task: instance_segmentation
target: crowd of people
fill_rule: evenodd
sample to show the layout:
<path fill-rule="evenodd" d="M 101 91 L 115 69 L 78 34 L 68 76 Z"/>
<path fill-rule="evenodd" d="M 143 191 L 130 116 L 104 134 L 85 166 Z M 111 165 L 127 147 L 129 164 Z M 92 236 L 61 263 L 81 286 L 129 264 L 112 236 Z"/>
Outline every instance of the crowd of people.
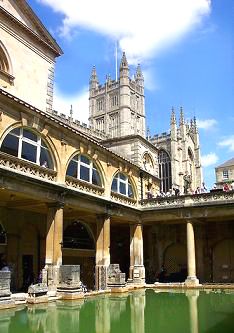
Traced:
<path fill-rule="evenodd" d="M 202 194 L 210 192 L 219 191 L 229 192 L 230 191 L 234 191 L 234 181 L 231 183 L 226 183 L 221 187 L 217 187 L 215 183 L 212 188 L 209 191 L 207 188 L 205 184 L 205 182 L 203 182 L 201 187 L 198 187 L 194 190 L 189 189 L 187 193 L 188 194 Z M 167 192 L 166 193 L 162 191 L 158 192 L 156 195 L 156 198 L 167 197 L 184 195 L 186 193 L 181 193 L 179 187 L 175 186 Z M 154 198 L 154 197 L 150 191 L 148 191 L 147 194 L 147 198 L 149 199 Z"/>

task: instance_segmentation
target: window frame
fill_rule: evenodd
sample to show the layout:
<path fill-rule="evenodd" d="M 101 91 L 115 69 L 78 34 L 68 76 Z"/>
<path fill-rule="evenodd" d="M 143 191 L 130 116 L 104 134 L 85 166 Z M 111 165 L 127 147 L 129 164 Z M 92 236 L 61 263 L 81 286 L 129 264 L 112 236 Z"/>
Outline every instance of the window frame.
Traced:
<path fill-rule="evenodd" d="M 224 180 L 228 180 L 229 178 L 229 170 L 226 169 L 222 171 L 222 176 Z"/>
<path fill-rule="evenodd" d="M 8 136 L 12 136 L 18 139 L 18 149 L 17 156 L 13 155 L 11 156 L 14 156 L 22 160 L 27 161 L 31 163 L 33 163 L 41 167 L 43 167 L 43 162 L 41 165 L 40 160 L 40 159 L 42 148 L 46 150 L 48 153 L 49 157 L 51 161 L 51 168 L 47 165 L 46 168 L 54 170 L 54 163 L 52 155 L 45 141 L 39 134 L 26 127 L 16 127 L 7 133 L 7 134 L 2 141 L 0 149 L 1 152 L 2 150 L 3 144 L 6 139 Z M 23 142 L 24 143 L 28 144 L 36 148 L 36 155 L 35 162 L 28 159 L 22 157 L 23 146 Z M 24 131 L 28 131 L 28 132 L 33 134 L 36 138 L 36 141 L 35 141 L 24 136 Z M 14 133 L 15 130 L 19 130 L 19 134 Z"/>
<path fill-rule="evenodd" d="M 90 158 L 84 154 L 75 154 L 70 160 L 67 167 L 66 176 L 72 177 L 77 179 L 91 184 L 95 186 L 103 187 L 103 184 L 101 174 L 95 162 Z M 67 174 L 68 169 L 71 162 L 76 163 L 76 171 L 77 177 L 71 176 Z M 80 169 L 81 166 L 87 168 L 89 171 L 89 180 L 82 179 L 80 175 L 81 175 Z M 100 185 L 93 183 L 93 170 L 95 170 L 99 176 L 100 180 Z M 86 162 L 81 161 L 81 157 L 83 156 L 89 160 L 89 164 L 84 163 Z"/>
<path fill-rule="evenodd" d="M 135 195 L 134 194 L 133 186 L 129 178 L 126 174 L 119 172 L 113 177 L 111 185 L 111 191 L 127 197 L 130 198 L 134 199 Z M 122 184 L 125 185 L 125 190 L 126 188 L 125 194 L 120 192 L 120 187 Z M 112 186 L 114 181 L 118 182 L 117 183 L 117 191 L 113 190 Z M 131 191 L 132 195 L 129 195 L 129 190 L 131 187 Z M 127 179 L 121 179 L 121 176 L 123 176 Z"/>

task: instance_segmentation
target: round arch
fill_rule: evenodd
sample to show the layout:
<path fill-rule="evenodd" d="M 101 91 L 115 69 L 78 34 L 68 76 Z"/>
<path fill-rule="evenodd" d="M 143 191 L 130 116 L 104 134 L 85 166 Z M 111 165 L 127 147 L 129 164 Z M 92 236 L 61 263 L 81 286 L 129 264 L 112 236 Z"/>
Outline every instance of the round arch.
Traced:
<path fill-rule="evenodd" d="M 92 159 L 89 155 L 85 154 L 81 154 L 79 151 L 75 151 L 68 160 L 66 164 L 66 171 L 65 176 L 68 176 L 73 177 L 79 179 L 83 181 L 86 181 L 92 184 L 105 188 L 106 181 L 105 181 L 103 169 L 99 161 Z M 86 169 L 86 174 L 88 171 L 89 175 L 86 176 L 85 173 L 83 178 L 81 174 L 81 173 L 84 169 L 85 167 Z M 82 169 L 83 166 L 83 170 Z"/>
<path fill-rule="evenodd" d="M 143 153 L 142 157 L 142 161 L 143 167 L 146 171 L 153 172 L 155 165 L 155 163 L 152 155 L 147 151 Z"/>
<path fill-rule="evenodd" d="M 0 40 L 0 69 L 5 72 L 11 75 L 13 74 L 13 69 L 11 59 L 9 54 L 4 44 Z"/>
<path fill-rule="evenodd" d="M 134 180 L 132 176 L 130 176 L 125 172 L 119 171 L 121 170 L 116 170 L 112 177 L 111 186 L 111 191 L 114 192 L 121 194 L 134 199 L 137 199 L 138 195 L 137 192 L 137 188 Z M 126 187 L 125 194 L 120 192 L 120 185 L 121 181 Z M 123 178 L 122 176 L 123 179 L 121 180 L 120 178 L 122 174 Z M 122 192 L 124 192 L 124 187 L 123 190 Z M 130 188 L 130 192 L 128 191 Z M 127 195 L 130 194 L 131 192 L 131 195 Z"/>
<path fill-rule="evenodd" d="M 80 221 L 74 221 L 68 224 L 63 233 L 63 248 L 71 249 L 88 250 L 95 250 L 95 239 L 91 230 L 85 223 L 79 220 Z"/>
<path fill-rule="evenodd" d="M 224 239 L 216 243 L 213 248 L 212 255 L 212 266 L 213 282 L 220 282 L 225 283 L 230 282 L 234 282 L 234 239 L 229 238 L 231 239 Z"/>
<path fill-rule="evenodd" d="M 45 159 L 50 158 L 52 163 L 50 168 L 54 170 L 58 170 L 58 160 L 60 161 L 58 156 L 57 151 L 54 145 L 49 137 L 45 137 L 39 132 L 35 129 L 27 126 L 23 126 L 18 123 L 8 127 L 2 135 L 0 139 L 0 150 L 14 156 L 18 157 L 19 149 L 21 149 L 21 155 L 22 153 L 22 145 L 25 140 L 25 145 L 30 145 L 30 141 L 34 147 L 38 147 L 38 140 L 42 140 L 41 141 L 40 153 L 34 153 L 40 155 L 36 164 L 41 165 L 39 166 L 44 166 L 42 160 Z M 15 145 L 15 149 L 12 154 L 8 151 L 11 147 L 11 145 Z M 7 136 L 9 140 L 5 147 L 3 147 L 4 141 L 7 141 Z M 27 131 L 27 136 L 24 136 L 24 131 Z M 18 147 L 20 141 L 21 148 Z M 32 134 L 30 138 L 30 133 Z M 33 137 L 34 134 L 34 139 Z M 56 153 L 56 158 L 55 156 Z"/>

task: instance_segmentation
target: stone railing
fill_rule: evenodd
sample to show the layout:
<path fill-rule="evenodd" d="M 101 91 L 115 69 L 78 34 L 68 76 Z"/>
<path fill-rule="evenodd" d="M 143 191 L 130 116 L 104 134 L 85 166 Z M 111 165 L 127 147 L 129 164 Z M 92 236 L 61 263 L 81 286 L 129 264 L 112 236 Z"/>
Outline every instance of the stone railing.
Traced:
<path fill-rule="evenodd" d="M 143 209 L 144 208 L 159 208 L 164 207 L 168 208 L 181 207 L 189 207 L 194 206 L 218 204 L 230 203 L 230 204 L 234 203 L 234 190 L 229 192 L 213 192 L 201 194 L 191 195 L 174 196 L 168 197 L 160 197 L 149 199 L 145 199 L 140 202 Z"/>
<path fill-rule="evenodd" d="M 66 176 L 66 184 L 68 187 L 72 187 L 79 190 L 90 193 L 100 196 L 103 196 L 104 194 L 104 188 L 100 187 L 90 183 L 80 180 L 70 176 Z"/>
<path fill-rule="evenodd" d="M 111 194 L 111 199 L 114 201 L 119 202 L 117 203 L 133 206 L 137 206 L 137 200 L 133 198 L 128 197 L 112 191 Z"/>
<path fill-rule="evenodd" d="M 0 168 L 5 168 L 16 172 L 23 173 L 29 176 L 37 177 L 42 178 L 45 180 L 54 181 L 56 181 L 57 172 L 53 170 L 43 167 L 37 165 L 31 162 L 20 159 L 2 152 L 0 152 Z"/>

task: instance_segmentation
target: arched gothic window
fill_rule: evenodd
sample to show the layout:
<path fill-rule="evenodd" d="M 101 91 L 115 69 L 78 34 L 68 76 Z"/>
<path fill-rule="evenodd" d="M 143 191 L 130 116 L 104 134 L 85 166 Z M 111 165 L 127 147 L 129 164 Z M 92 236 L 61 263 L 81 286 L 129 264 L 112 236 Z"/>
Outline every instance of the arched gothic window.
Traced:
<path fill-rule="evenodd" d="M 111 191 L 133 198 L 134 197 L 133 188 L 131 183 L 129 179 L 125 174 L 121 173 L 117 173 L 114 178 L 112 182 Z"/>
<path fill-rule="evenodd" d="M 12 75 L 12 68 L 10 58 L 8 54 L 7 50 L 0 40 L 0 79 L 1 79 L 11 84 L 13 83 L 14 79 L 14 78 Z"/>
<path fill-rule="evenodd" d="M 1 223 L 0 224 L 0 245 L 6 245 L 7 243 L 7 238 L 6 233 Z"/>
<path fill-rule="evenodd" d="M 80 155 L 76 154 L 71 160 L 68 166 L 67 170 L 66 175 L 69 176 L 85 181 L 98 186 L 102 186 L 102 184 L 100 174 L 96 165 L 93 161 L 86 156 L 84 155 Z"/>
<path fill-rule="evenodd" d="M 171 161 L 169 156 L 167 152 L 163 150 L 160 150 L 158 156 L 159 173 L 159 177 L 161 180 L 161 184 L 160 188 L 162 192 L 166 193 L 172 188 L 172 184 L 171 165 Z"/>
<path fill-rule="evenodd" d="M 78 221 L 75 221 L 67 227 L 64 232 L 63 239 L 63 247 L 66 248 L 83 249 L 87 249 L 94 250 L 95 248 L 94 240 L 87 229 L 85 225 Z"/>
<path fill-rule="evenodd" d="M 7 54 L 6 53 L 1 42 L 0 43 L 0 70 L 6 73 L 9 73 L 10 75 L 10 66 Z"/>
<path fill-rule="evenodd" d="M 49 150 L 46 143 L 41 137 L 41 136 L 30 130 L 26 128 L 17 128 L 10 131 L 4 139 L 1 146 L 0 151 L 37 164 L 41 166 L 49 168 L 54 169 L 52 158 Z"/>

